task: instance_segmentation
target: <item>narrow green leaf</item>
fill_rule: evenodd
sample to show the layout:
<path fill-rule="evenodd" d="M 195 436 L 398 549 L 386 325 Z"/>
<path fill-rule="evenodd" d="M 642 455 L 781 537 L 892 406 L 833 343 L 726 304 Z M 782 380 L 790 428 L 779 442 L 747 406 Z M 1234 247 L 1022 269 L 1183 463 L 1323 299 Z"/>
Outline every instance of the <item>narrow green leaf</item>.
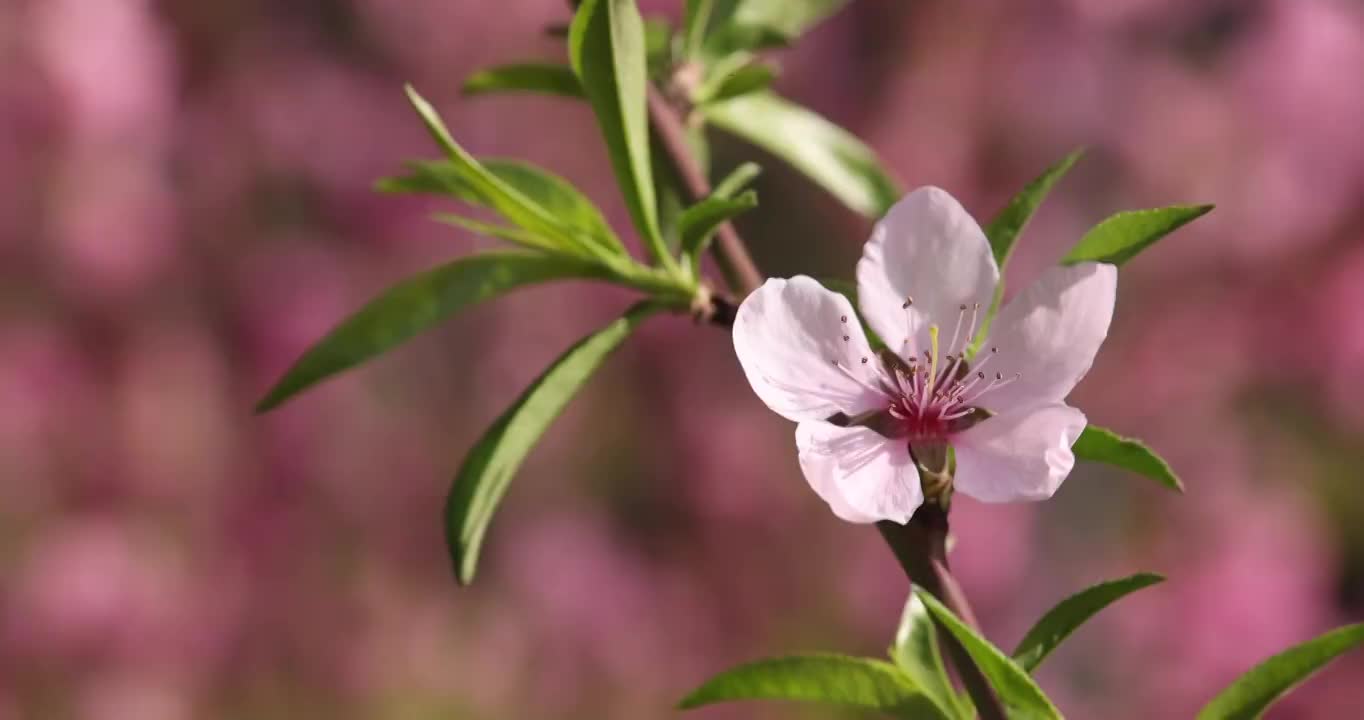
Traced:
<path fill-rule="evenodd" d="M 1120 436 L 1108 429 L 1088 424 L 1071 449 L 1078 459 L 1109 464 L 1155 480 L 1170 489 L 1181 493 L 1185 490 L 1181 481 L 1166 462 L 1153 451 L 1138 440 Z"/>
<path fill-rule="evenodd" d="M 489 207 L 511 222 L 538 236 L 560 240 L 563 250 L 580 254 L 591 254 L 590 246 L 584 246 L 551 213 L 488 170 L 456 143 L 434 108 L 409 85 L 406 89 L 409 99 L 433 137 L 446 153 L 451 166 L 461 180 Z"/>
<path fill-rule="evenodd" d="M 584 98 L 582 87 L 571 67 L 544 63 L 521 63 L 483 69 L 467 78 L 462 89 L 464 94 L 471 96 L 497 92 L 527 92 L 577 98 Z"/>
<path fill-rule="evenodd" d="M 990 306 L 984 316 L 966 356 L 973 357 L 987 337 L 994 318 L 1000 309 L 1005 289 L 1003 273 L 1018 238 L 1026 227 L 1032 216 L 1046 198 L 1052 188 L 1084 154 L 1084 147 L 1073 151 L 1029 182 L 989 224 L 984 231 L 991 245 L 993 255 L 1001 275 L 1001 280 L 996 286 Z"/>
<path fill-rule="evenodd" d="M 618 255 L 626 254 L 624 248 L 595 204 L 568 181 L 554 174 L 530 164 L 514 160 L 485 158 L 480 161 L 484 169 L 502 183 L 553 216 L 555 223 L 561 230 L 559 237 L 570 234 L 575 244 L 590 244 Z M 450 160 L 409 162 L 409 172 L 402 176 L 381 180 L 376 186 L 381 192 L 398 193 L 422 193 L 446 195 L 473 205 L 495 208 L 494 201 L 480 193 L 477 188 L 466 180 L 467 173 Z"/>
<path fill-rule="evenodd" d="M 1120 265 L 1173 231 L 1211 211 L 1214 205 L 1197 205 L 1193 206 L 1174 206 L 1156 209 L 1120 212 L 1106 219 L 1087 232 L 1063 260 L 1061 264 L 1071 264 L 1087 261 L 1094 261 Z"/>
<path fill-rule="evenodd" d="M 1100 583 L 1067 598 L 1044 615 L 1027 633 L 1013 653 L 1013 659 L 1030 673 L 1068 636 L 1097 613 L 1119 599 L 1138 590 L 1164 581 L 1163 576 L 1147 573 L 1140 573 L 1124 578 Z"/>
<path fill-rule="evenodd" d="M 748 61 L 722 74 L 718 74 L 710 78 L 697 89 L 693 99 L 694 104 L 713 104 L 748 94 L 765 90 L 770 87 L 777 76 L 777 69 L 772 64 L 756 61 Z"/>
<path fill-rule="evenodd" d="M 649 132 L 646 109 L 647 68 L 643 22 L 633 0 L 584 0 L 577 11 L 570 29 L 569 47 L 573 66 L 592 104 L 604 137 L 613 167 L 632 218 L 654 260 L 669 267 L 674 263 L 667 251 L 659 228 L 650 157 Z"/>
<path fill-rule="evenodd" d="M 716 184 L 711 194 L 716 197 L 732 197 L 737 194 L 750 184 L 761 174 L 762 170 L 760 166 L 752 162 L 745 162 L 738 166 Z"/>
<path fill-rule="evenodd" d="M 964 623 L 930 594 L 916 586 L 914 591 L 937 621 L 960 642 L 982 673 L 990 682 L 1007 711 L 1010 718 L 1019 720 L 1046 719 L 1060 720 L 1062 716 L 1029 676 L 1027 672 L 997 648 Z"/>
<path fill-rule="evenodd" d="M 711 21 L 712 13 L 715 4 L 714 0 L 686 0 L 684 34 L 684 56 L 688 59 L 694 58 L 699 54 L 703 44 Z"/>
<path fill-rule="evenodd" d="M 932 618 L 917 595 L 910 593 L 905 605 L 890 654 L 895 662 L 939 709 L 946 716 L 960 718 L 969 718 L 973 716 L 957 702 L 957 695 L 952 685 L 943 662 Z"/>
<path fill-rule="evenodd" d="M 468 454 L 453 483 L 445 508 L 447 542 L 456 575 L 460 583 L 469 584 L 475 576 L 479 552 L 489 524 L 517 469 L 548 426 L 612 351 L 618 347 L 640 322 L 659 310 L 659 306 L 646 302 L 635 305 L 626 314 L 595 333 L 581 340 L 562 355 L 498 418 Z"/>
<path fill-rule="evenodd" d="M 1046 198 L 1053 187 L 1085 153 L 1084 147 L 1073 151 L 1028 183 L 989 224 L 985 229 L 985 233 L 990 242 L 995 260 L 1002 272 L 1016 242 L 1032 216 Z"/>
<path fill-rule="evenodd" d="M 847 4 L 848 0 L 740 0 L 736 8 L 706 41 L 706 49 L 712 56 L 721 55 L 735 50 L 758 49 L 788 44 Z"/>
<path fill-rule="evenodd" d="M 435 213 L 432 218 L 437 222 L 466 230 L 479 235 L 505 241 L 532 250 L 555 254 L 561 249 L 556 241 L 547 239 L 520 228 L 486 223 L 451 213 Z"/>
<path fill-rule="evenodd" d="M 718 127 L 763 148 L 786 161 L 832 194 L 851 209 L 868 217 L 879 218 L 899 199 L 900 191 L 871 150 L 848 132 L 809 110 L 769 93 L 755 93 L 701 108 L 703 115 Z"/>
<path fill-rule="evenodd" d="M 492 252 L 459 259 L 410 278 L 392 287 L 341 323 L 301 356 L 257 405 L 257 412 L 268 411 L 299 392 L 332 375 L 355 366 L 384 352 L 444 320 L 463 308 L 493 298 L 520 286 L 568 278 L 603 278 L 603 272 L 596 264 L 568 258 L 521 252 Z"/>
<path fill-rule="evenodd" d="M 757 206 L 757 194 L 753 191 L 748 191 L 733 199 L 712 196 L 686 209 L 679 218 L 678 225 L 681 238 L 681 250 L 685 257 L 698 259 L 706 250 L 716 230 L 735 216 Z"/>
<path fill-rule="evenodd" d="M 1206 705 L 1197 716 L 1197 720 L 1252 720 L 1259 717 L 1282 696 L 1337 657 L 1356 648 L 1364 641 L 1364 623 L 1338 628 L 1269 658 L 1243 675 Z"/>
<path fill-rule="evenodd" d="M 819 654 L 761 660 L 736 667 L 712 678 L 681 701 L 680 709 L 691 709 L 715 703 L 742 700 L 781 700 L 825 703 L 855 708 L 893 713 L 905 717 L 939 718 L 932 705 L 907 676 L 892 664 L 878 660 L 829 654 Z"/>

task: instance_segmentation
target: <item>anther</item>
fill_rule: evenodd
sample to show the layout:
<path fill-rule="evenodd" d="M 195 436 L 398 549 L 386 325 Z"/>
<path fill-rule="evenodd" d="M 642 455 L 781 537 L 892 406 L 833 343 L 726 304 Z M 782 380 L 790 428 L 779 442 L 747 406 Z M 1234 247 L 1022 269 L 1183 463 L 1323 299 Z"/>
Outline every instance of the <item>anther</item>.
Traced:
<path fill-rule="evenodd" d="M 912 296 L 907 296 L 903 304 L 902 305 L 902 309 L 907 309 L 912 306 L 913 302 Z"/>
<path fill-rule="evenodd" d="M 847 317 L 846 315 L 842 315 L 841 317 L 840 315 L 840 320 L 843 324 L 847 322 Z"/>
<path fill-rule="evenodd" d="M 847 342 L 848 341 L 850 340 L 850 336 L 846 335 L 842 336 L 843 341 Z"/>

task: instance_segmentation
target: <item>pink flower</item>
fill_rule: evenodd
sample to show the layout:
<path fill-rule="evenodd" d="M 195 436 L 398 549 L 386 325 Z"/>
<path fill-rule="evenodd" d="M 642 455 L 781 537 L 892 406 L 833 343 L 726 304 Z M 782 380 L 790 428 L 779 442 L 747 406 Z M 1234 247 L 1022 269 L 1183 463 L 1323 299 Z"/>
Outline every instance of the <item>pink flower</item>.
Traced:
<path fill-rule="evenodd" d="M 806 276 L 770 280 L 740 305 L 734 328 L 735 349 L 751 386 L 772 411 L 799 423 L 795 437 L 805 478 L 839 517 L 850 522 L 907 521 L 926 496 L 918 467 L 927 457 L 945 458 L 949 446 L 955 453 L 954 487 L 986 503 L 1050 498 L 1075 464 L 1071 447 L 1087 423 L 1084 415 L 1063 401 L 1089 368 L 1110 324 L 1116 292 L 1116 267 L 1096 262 L 1052 268 L 1001 310 L 979 355 L 967 357 L 983 309 L 990 307 L 1000 276 L 985 234 L 954 198 L 940 188 L 917 189 L 896 204 L 875 228 L 857 268 L 859 300 L 866 321 L 886 343 L 887 351 L 873 352 L 849 301 Z M 845 427 L 828 421 L 838 412 L 852 419 Z"/>

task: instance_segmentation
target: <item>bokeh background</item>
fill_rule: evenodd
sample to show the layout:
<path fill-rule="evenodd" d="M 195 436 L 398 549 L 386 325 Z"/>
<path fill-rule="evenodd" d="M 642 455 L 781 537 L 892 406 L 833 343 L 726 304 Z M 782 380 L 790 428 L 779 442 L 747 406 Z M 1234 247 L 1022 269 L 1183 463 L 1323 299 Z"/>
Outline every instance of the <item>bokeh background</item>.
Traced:
<path fill-rule="evenodd" d="M 731 662 L 808 649 L 879 655 L 887 644 L 908 586 L 874 530 L 838 522 L 799 478 L 789 424 L 764 409 L 744 384 L 725 334 L 672 318 L 652 322 L 594 379 L 527 462 L 495 523 L 476 586 L 456 589 L 444 553 L 439 511 L 453 470 L 474 439 L 554 355 L 625 307 L 627 293 L 579 284 L 528 290 L 471 311 L 381 360 L 258 418 L 250 406 L 299 352 L 378 289 L 421 268 L 489 245 L 426 219 L 439 203 L 373 195 L 370 184 L 406 159 L 436 154 L 399 90 L 409 79 L 436 101 L 459 140 L 478 153 L 527 157 L 575 180 L 628 228 L 589 110 L 571 101 L 528 97 L 460 99 L 460 80 L 481 65 L 563 55 L 543 26 L 568 18 L 561 0 L 240 0 L 5 0 L 0 5 L 0 719 L 179 720 L 186 718 L 667 718 L 684 691 Z M 1170 580 L 1121 603 L 1075 636 L 1042 670 L 1042 683 L 1073 718 L 1186 718 L 1220 686 L 1267 654 L 1364 613 L 1364 4 L 1351 0 L 993 0 L 858 0 L 781 57 L 780 89 L 864 136 L 906 185 L 940 184 L 986 218 L 1029 178 L 1078 144 L 1092 149 L 1036 217 L 1009 272 L 1017 287 L 1110 211 L 1177 203 L 1216 202 L 1219 209 L 1125 267 L 1111 338 L 1074 399 L 1096 422 L 1145 438 L 1183 473 L 1185 497 L 1114 470 L 1081 466 L 1049 504 L 997 507 L 958 501 L 953 562 L 991 637 L 1008 647 L 1051 602 L 1096 580 L 1150 569 Z M 798 176 L 735 141 L 719 143 L 719 165 L 763 161 L 762 207 L 739 223 L 767 272 L 849 276 L 869 225 Z M 1364 714 L 1364 656 L 1347 657 L 1270 715 L 1275 718 L 1346 718 Z M 829 709 L 749 705 L 696 712 L 695 718 L 844 717 Z M 644 6 L 676 17 L 671 2 Z"/>

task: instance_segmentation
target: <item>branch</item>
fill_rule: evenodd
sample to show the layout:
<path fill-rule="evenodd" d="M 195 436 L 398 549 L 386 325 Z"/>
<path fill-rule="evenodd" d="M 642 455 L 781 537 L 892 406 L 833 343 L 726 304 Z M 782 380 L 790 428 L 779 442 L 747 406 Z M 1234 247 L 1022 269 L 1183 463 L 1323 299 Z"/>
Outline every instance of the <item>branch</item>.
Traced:
<path fill-rule="evenodd" d="M 681 117 L 659 90 L 651 86 L 648 90 L 648 107 L 651 123 L 679 175 L 692 202 L 698 202 L 711 194 L 710 183 L 693 156 L 686 137 L 686 130 Z M 741 297 L 758 288 L 764 280 L 731 223 L 726 222 L 717 230 L 717 241 L 714 245 L 714 256 L 732 291 Z"/>
<path fill-rule="evenodd" d="M 947 514 L 939 505 L 925 504 L 918 509 L 907 525 L 885 522 L 878 523 L 878 528 L 911 581 L 927 590 L 967 624 L 978 627 L 973 611 L 948 567 L 946 556 Z M 699 201 L 712 193 L 709 181 L 693 156 L 680 115 L 659 90 L 651 86 L 648 91 L 648 108 L 651 124 L 684 184 L 692 202 Z M 741 298 L 761 286 L 763 278 L 731 223 L 726 223 L 719 228 L 713 250 L 715 258 L 732 292 Z M 984 677 L 961 645 L 940 628 L 940 635 L 964 685 L 971 697 L 982 720 L 1006 720 L 1003 708 Z M 706 317 L 709 323 L 724 327 L 732 326 L 737 307 L 731 300 L 716 296 Z"/>

